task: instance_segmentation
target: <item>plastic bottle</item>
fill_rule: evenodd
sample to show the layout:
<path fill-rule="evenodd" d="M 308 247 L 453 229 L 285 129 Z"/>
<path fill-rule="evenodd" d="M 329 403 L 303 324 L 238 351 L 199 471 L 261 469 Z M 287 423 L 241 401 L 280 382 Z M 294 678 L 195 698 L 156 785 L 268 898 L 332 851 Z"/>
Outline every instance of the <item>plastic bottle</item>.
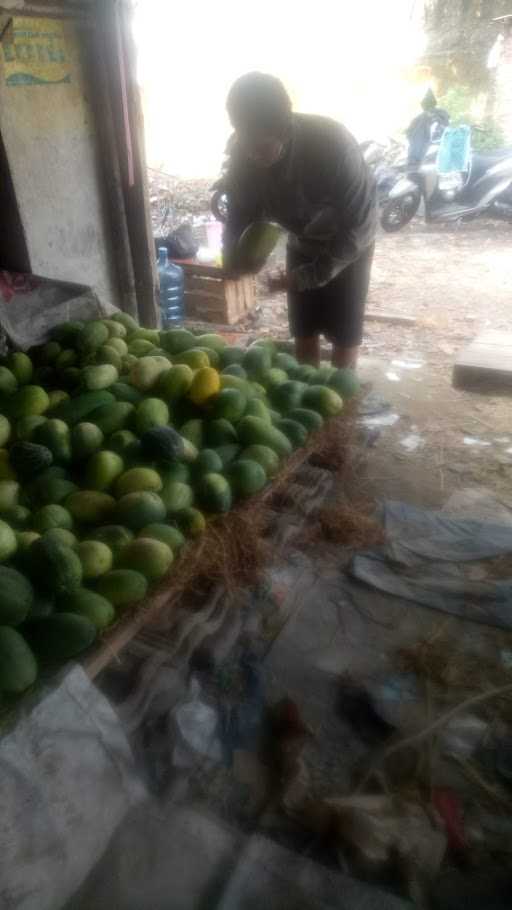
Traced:
<path fill-rule="evenodd" d="M 158 247 L 158 269 L 160 284 L 160 299 L 161 321 L 162 329 L 182 321 L 184 317 L 184 273 L 181 267 L 169 261 L 166 247 Z"/>

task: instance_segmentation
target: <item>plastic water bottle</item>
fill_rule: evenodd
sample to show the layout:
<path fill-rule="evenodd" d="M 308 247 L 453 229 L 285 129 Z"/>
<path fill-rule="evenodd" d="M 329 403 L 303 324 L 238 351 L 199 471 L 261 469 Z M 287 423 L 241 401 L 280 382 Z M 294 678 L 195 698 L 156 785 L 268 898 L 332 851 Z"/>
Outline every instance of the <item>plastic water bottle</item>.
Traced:
<path fill-rule="evenodd" d="M 166 247 L 158 247 L 158 269 L 160 284 L 160 304 L 162 329 L 182 321 L 184 317 L 184 273 L 181 267 L 169 261 Z"/>

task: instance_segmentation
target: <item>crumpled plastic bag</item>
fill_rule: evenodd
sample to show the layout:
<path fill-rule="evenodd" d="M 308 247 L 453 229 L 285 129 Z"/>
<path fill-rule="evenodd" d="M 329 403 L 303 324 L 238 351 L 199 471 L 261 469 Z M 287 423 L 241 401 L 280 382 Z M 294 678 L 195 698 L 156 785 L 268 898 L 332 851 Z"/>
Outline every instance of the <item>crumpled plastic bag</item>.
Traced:
<path fill-rule="evenodd" d="M 179 767 L 190 767 L 200 758 L 206 758 L 219 763 L 222 758 L 222 750 L 218 735 L 219 718 L 216 710 L 200 699 L 201 687 L 197 679 L 193 678 L 190 685 L 189 698 L 178 705 L 172 712 L 179 736 L 178 741 L 175 746 L 173 758 L 175 765 Z"/>
<path fill-rule="evenodd" d="M 3 910 L 54 910 L 63 906 L 89 873 L 104 851 L 112 835 L 129 810 L 147 797 L 119 719 L 108 701 L 78 665 L 64 674 L 60 682 L 42 690 L 34 705 L 29 699 L 13 730 L 4 732 L 0 745 L 0 883 L 0 904 Z"/>

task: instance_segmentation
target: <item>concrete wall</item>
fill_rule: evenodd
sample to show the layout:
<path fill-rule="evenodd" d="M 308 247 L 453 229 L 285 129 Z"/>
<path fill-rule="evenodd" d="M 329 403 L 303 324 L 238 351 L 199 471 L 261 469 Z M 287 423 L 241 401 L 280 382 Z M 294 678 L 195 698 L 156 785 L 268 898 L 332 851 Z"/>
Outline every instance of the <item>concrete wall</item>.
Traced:
<path fill-rule="evenodd" d="M 82 54 L 83 38 L 80 34 L 81 25 L 73 20 L 38 19 L 37 28 L 57 31 L 58 39 L 49 44 L 42 39 L 40 46 L 32 39 L 32 50 L 18 46 L 24 41 L 20 31 L 21 18 L 15 16 L 13 33 L 2 40 L 0 48 L 0 129 L 8 159 L 26 238 L 32 271 L 47 277 L 92 285 L 103 302 L 117 303 L 116 281 L 113 274 L 108 225 L 102 199 L 102 180 L 97 161 L 94 118 L 87 95 Z M 43 59 L 50 46 L 49 80 L 59 72 L 65 80 L 60 83 L 35 79 L 32 84 L 19 84 L 19 77 L 12 73 L 16 67 L 37 73 L 37 54 Z"/>

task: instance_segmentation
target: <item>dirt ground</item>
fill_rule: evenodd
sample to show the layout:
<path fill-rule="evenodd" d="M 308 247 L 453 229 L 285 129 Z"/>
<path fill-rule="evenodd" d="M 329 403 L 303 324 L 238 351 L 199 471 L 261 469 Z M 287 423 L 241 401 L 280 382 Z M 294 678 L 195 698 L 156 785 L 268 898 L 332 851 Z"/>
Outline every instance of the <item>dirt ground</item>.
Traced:
<path fill-rule="evenodd" d="M 415 325 L 396 325 L 367 320 L 360 364 L 361 378 L 387 399 L 400 419 L 392 426 L 383 428 L 373 450 L 371 473 L 375 479 L 376 493 L 430 505 L 441 505 L 454 490 L 469 486 L 490 488 L 504 504 L 512 506 L 512 431 L 508 396 L 476 394 L 453 389 L 451 380 L 453 364 L 459 350 L 485 328 L 507 329 L 511 323 L 512 281 L 511 250 L 512 226 L 500 222 L 478 221 L 460 226 L 427 226 L 417 219 L 408 229 L 394 235 L 379 235 L 367 311 L 413 316 Z M 268 299 L 261 285 L 258 310 L 244 327 L 253 334 L 270 333 L 287 338 L 286 304 L 284 296 Z"/>

